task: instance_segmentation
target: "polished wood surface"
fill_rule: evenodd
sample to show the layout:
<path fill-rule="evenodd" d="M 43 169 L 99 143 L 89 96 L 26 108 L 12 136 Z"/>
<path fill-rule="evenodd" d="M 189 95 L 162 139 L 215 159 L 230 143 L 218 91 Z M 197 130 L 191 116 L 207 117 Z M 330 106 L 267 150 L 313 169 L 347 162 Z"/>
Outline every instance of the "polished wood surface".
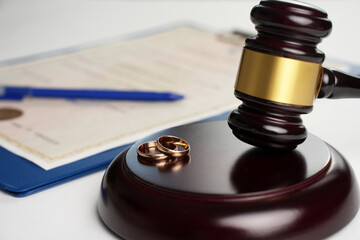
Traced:
<path fill-rule="evenodd" d="M 247 95 L 237 91 L 235 91 L 235 96 L 242 101 L 241 105 L 229 115 L 228 122 L 229 126 L 232 130 L 234 135 L 239 139 L 245 142 L 258 147 L 285 150 L 290 150 L 294 149 L 306 139 L 307 135 L 307 131 L 299 115 L 311 112 L 313 106 L 298 106 L 294 107 L 293 105 L 277 103 L 272 101 L 265 100 Z"/>
<path fill-rule="evenodd" d="M 119 155 L 110 165 L 104 176 L 98 206 L 99 213 L 105 224 L 115 233 L 125 239 L 236 239 L 322 239 L 336 232 L 348 223 L 356 213 L 358 208 L 358 187 L 350 167 L 337 151 L 312 135 L 300 146 L 296 150 L 287 152 L 271 151 L 257 148 L 237 140 L 232 134 L 225 121 L 214 121 L 190 124 L 158 132 L 138 141 L 130 148 Z M 175 135 L 189 142 L 191 147 L 190 158 L 183 161 L 161 165 L 144 164 L 136 153 L 137 147 L 144 142 L 153 141 L 163 135 Z"/>
<path fill-rule="evenodd" d="M 255 25 L 255 27 L 258 32 L 257 36 L 246 38 L 246 48 L 273 55 L 311 62 L 322 63 L 325 57 L 324 53 L 317 49 L 316 45 L 331 32 L 332 25 L 331 21 L 327 18 L 327 13 L 323 10 L 315 6 L 303 2 L 287 0 L 278 1 L 270 0 L 262 0 L 258 5 L 254 6 L 251 12 L 251 20 Z"/>

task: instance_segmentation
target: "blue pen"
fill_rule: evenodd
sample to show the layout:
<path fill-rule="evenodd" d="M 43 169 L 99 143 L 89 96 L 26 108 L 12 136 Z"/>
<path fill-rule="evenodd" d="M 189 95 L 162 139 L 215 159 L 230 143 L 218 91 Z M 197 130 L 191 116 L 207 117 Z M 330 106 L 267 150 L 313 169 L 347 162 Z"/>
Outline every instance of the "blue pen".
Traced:
<path fill-rule="evenodd" d="M 170 101 L 179 100 L 183 98 L 183 96 L 175 93 L 167 92 L 138 91 L 129 91 L 94 89 L 56 89 L 38 88 L 24 87 L 2 86 L 0 89 L 0 100 L 22 100 L 25 96 L 45 98 L 56 98 L 79 99 L 93 99 L 116 100 L 145 101 Z"/>

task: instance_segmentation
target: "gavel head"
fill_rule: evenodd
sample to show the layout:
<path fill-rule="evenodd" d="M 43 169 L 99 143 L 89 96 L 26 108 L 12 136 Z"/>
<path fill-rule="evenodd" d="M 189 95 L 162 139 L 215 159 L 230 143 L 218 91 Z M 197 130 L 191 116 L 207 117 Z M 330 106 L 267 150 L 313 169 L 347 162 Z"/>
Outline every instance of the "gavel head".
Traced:
<path fill-rule="evenodd" d="M 291 150 L 306 139 L 307 135 L 306 130 L 299 115 L 311 112 L 313 102 L 317 95 L 320 88 L 322 76 L 322 69 L 321 65 L 324 60 L 325 55 L 315 47 L 321 40 L 331 32 L 332 25 L 327 17 L 327 13 L 321 9 L 302 2 L 287 0 L 263 0 L 251 10 L 251 20 L 255 25 L 259 35 L 247 38 L 244 49 L 235 85 L 235 96 L 242 101 L 241 105 L 229 115 L 228 124 L 236 137 L 250 144 L 260 147 Z"/>

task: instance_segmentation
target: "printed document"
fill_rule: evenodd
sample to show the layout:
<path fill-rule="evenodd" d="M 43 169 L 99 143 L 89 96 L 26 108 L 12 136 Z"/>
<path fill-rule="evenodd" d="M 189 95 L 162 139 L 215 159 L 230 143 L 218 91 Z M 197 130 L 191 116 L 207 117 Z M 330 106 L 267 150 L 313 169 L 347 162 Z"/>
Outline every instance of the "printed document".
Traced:
<path fill-rule="evenodd" d="M 234 84 L 243 45 L 225 41 L 216 34 L 188 27 L 180 27 L 139 38 L 108 44 L 87 49 L 3 67 L 0 68 L 0 85 L 43 87 L 48 88 L 75 88 L 160 91 L 167 91 L 185 95 L 183 100 L 171 102 L 121 101 L 105 100 L 75 100 L 47 98 L 34 98 L 28 97 L 21 101 L 0 101 L 0 146 L 31 161 L 46 170 L 76 161 L 100 152 L 132 142 L 156 131 L 210 117 L 236 108 L 241 102 L 234 97 Z"/>

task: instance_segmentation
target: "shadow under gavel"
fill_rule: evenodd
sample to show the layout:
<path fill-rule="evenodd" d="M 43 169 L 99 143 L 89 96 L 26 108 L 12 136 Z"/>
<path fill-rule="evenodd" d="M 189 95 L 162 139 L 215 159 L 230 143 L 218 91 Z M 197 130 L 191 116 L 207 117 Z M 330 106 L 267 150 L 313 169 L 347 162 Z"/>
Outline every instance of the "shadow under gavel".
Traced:
<path fill-rule="evenodd" d="M 314 98 L 360 98 L 360 79 L 335 70 L 331 70 L 322 66 L 325 56 L 316 46 L 321 40 L 331 32 L 332 24 L 327 17 L 327 13 L 319 8 L 305 3 L 294 1 L 285 1 L 263 0 L 251 10 L 251 18 L 259 35 L 247 37 L 235 85 L 235 96 L 242 101 L 241 105 L 231 113 L 228 119 L 228 123 L 235 136 L 245 142 L 259 147 L 284 150 L 293 150 L 307 138 L 307 132 L 299 115 L 310 113 L 313 107 Z"/>

